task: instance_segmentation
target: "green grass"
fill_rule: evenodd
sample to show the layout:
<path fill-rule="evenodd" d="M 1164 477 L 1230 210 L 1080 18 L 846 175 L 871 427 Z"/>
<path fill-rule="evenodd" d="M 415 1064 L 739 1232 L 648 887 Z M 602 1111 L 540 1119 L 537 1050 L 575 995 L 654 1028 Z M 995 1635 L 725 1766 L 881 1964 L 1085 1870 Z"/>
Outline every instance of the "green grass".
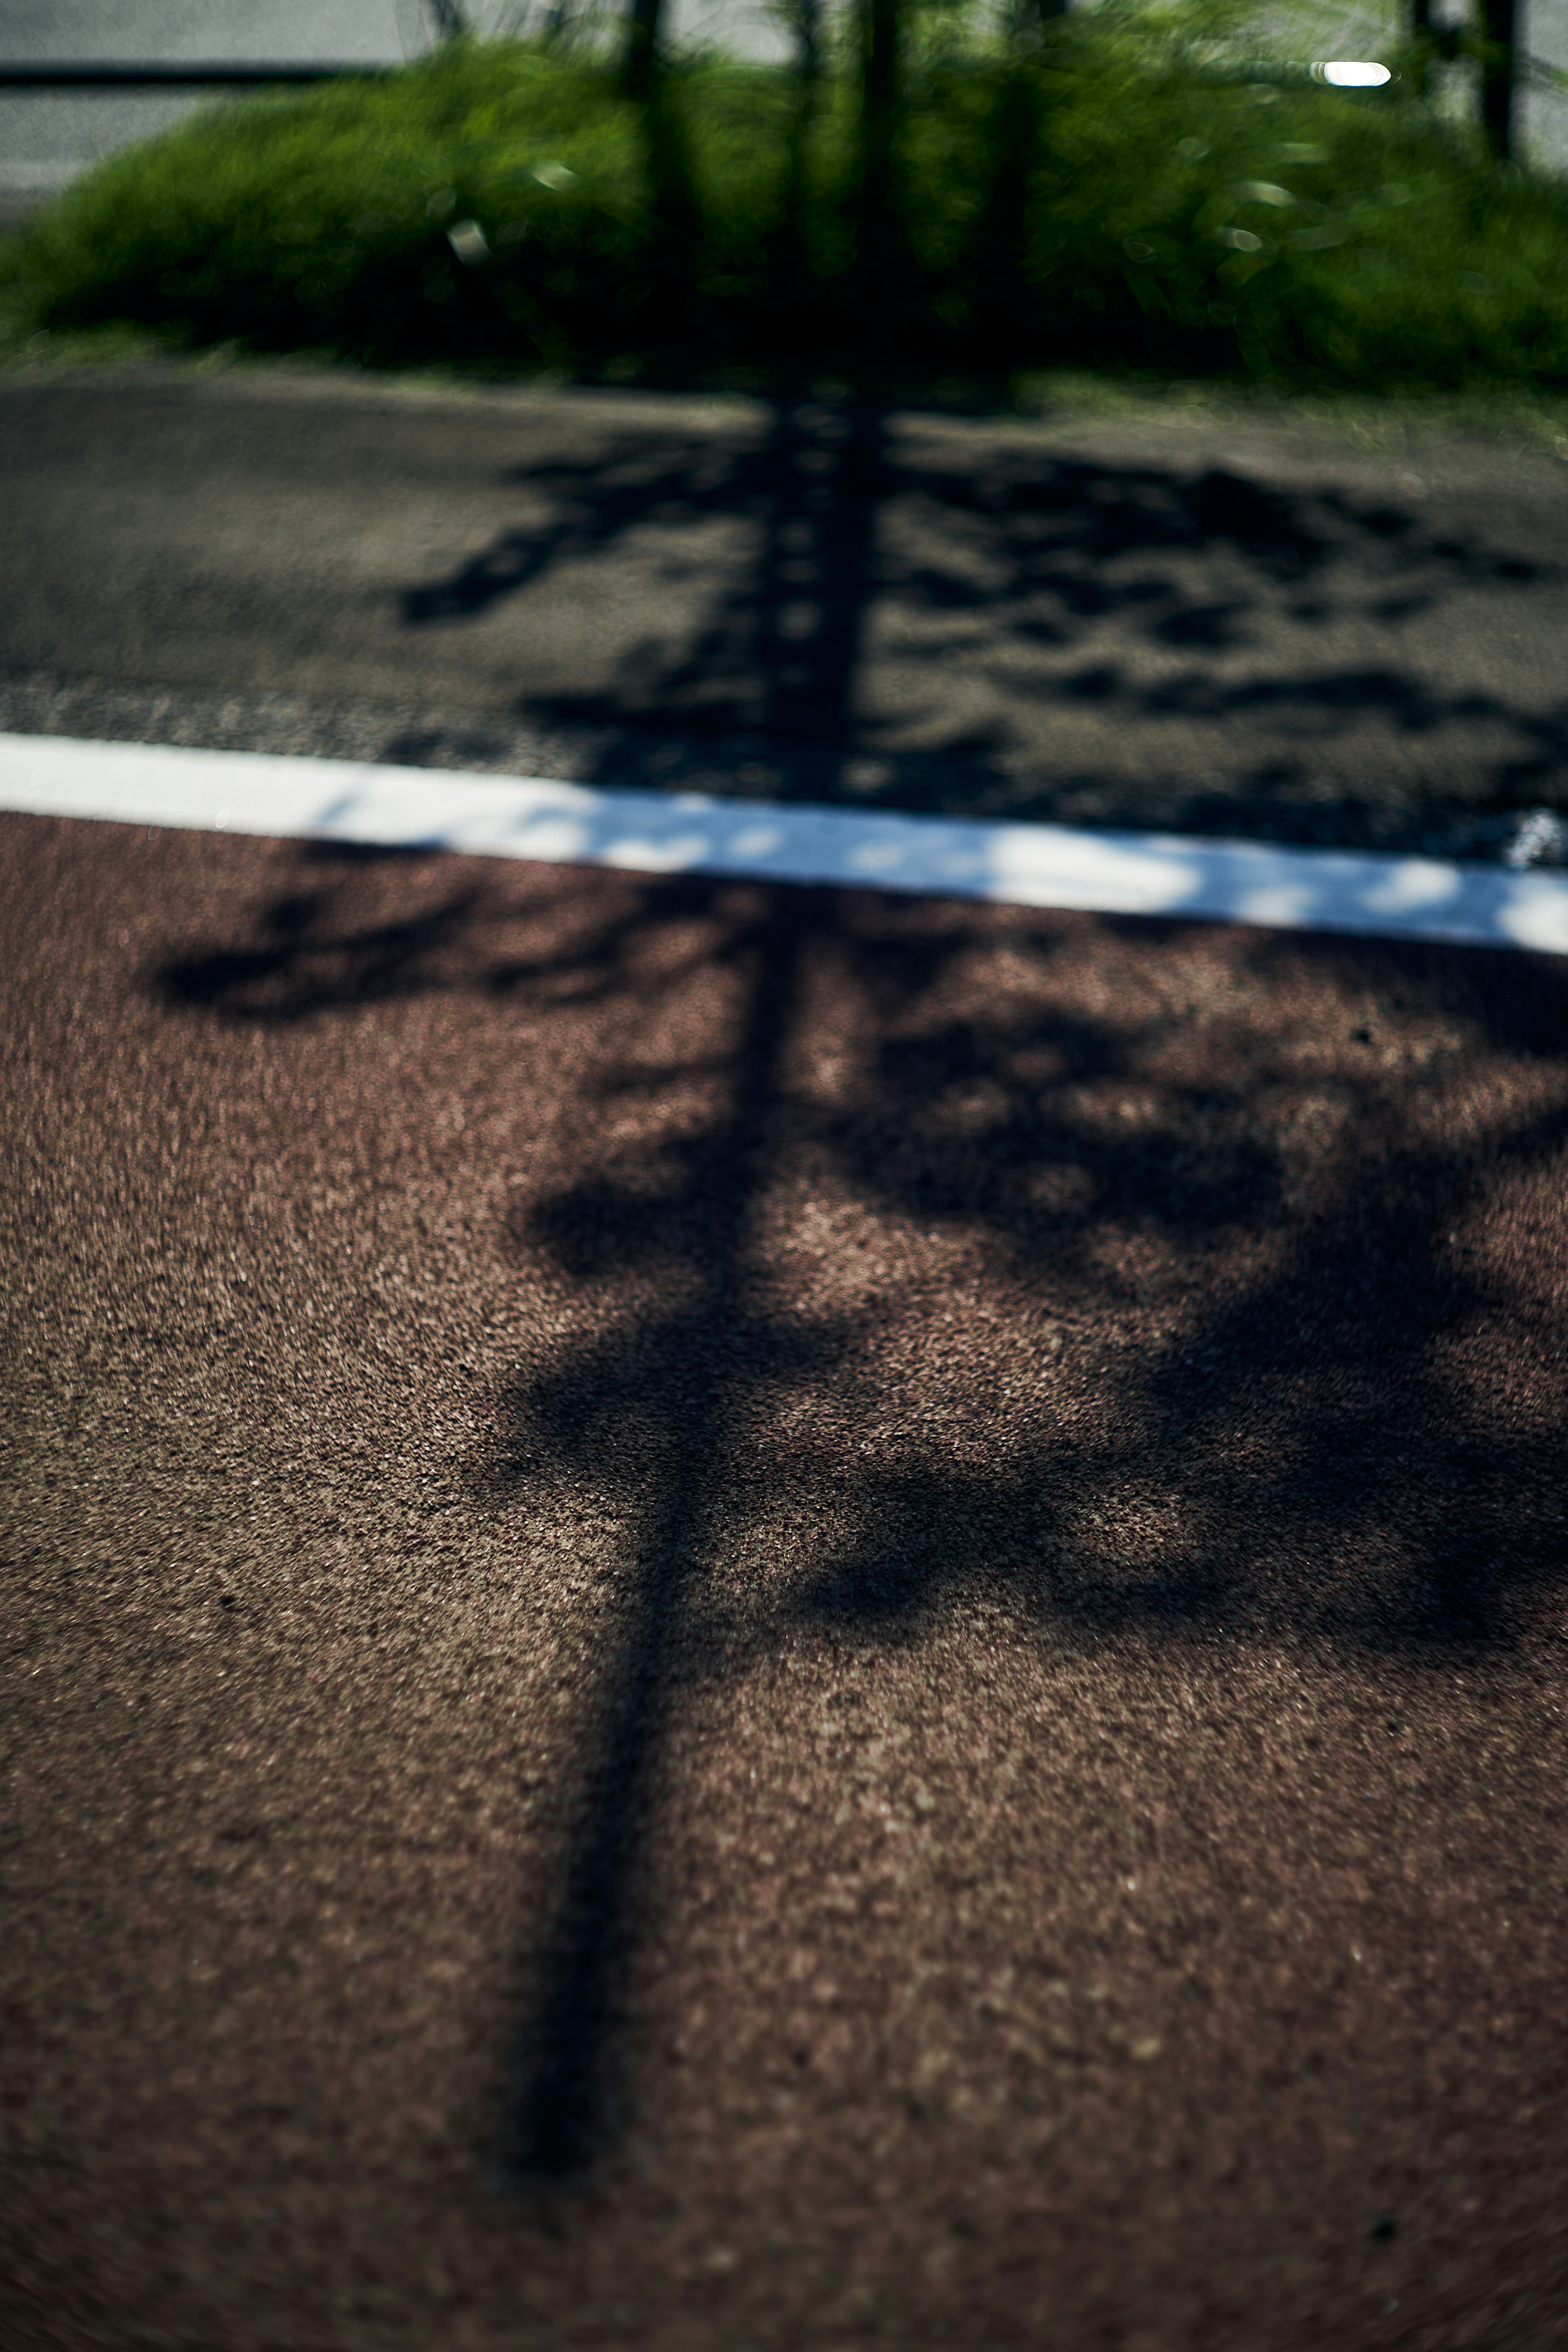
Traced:
<path fill-rule="evenodd" d="M 143 331 L 185 347 L 310 352 L 374 363 L 745 382 L 805 372 L 909 385 L 948 379 L 994 383 L 1071 368 L 1365 393 L 1511 386 L 1521 394 L 1568 386 L 1568 194 L 1561 183 L 1496 168 L 1402 89 L 1352 96 L 1285 79 L 1216 81 L 1212 18 L 1111 7 L 1065 19 L 1023 68 L 977 41 L 925 36 L 908 67 L 892 261 L 874 286 L 856 268 L 854 95 L 847 77 L 830 79 L 808 123 L 787 72 L 706 59 L 670 73 L 652 110 L 626 103 L 604 63 L 514 46 L 462 44 L 387 78 L 226 104 L 99 167 L 0 249 L 0 308 L 13 351 L 38 337 Z M 481 227 L 489 257 L 465 265 L 447 232 L 469 220 Z"/>

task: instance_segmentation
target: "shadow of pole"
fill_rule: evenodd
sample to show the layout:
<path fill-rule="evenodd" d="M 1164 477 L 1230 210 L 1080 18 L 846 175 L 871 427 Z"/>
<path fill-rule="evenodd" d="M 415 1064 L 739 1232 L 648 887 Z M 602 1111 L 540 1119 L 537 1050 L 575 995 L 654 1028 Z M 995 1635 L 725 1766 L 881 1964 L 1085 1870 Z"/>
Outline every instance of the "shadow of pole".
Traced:
<path fill-rule="evenodd" d="M 696 1296 L 657 1336 L 662 1478 L 647 1512 L 632 1619 L 586 1793 L 587 1822 L 577 1842 L 533 2023 L 534 2061 L 517 2104 L 510 2160 L 522 2175 L 558 2180 L 586 2170 L 605 2143 L 615 1988 L 629 1951 L 637 1856 L 687 1599 L 696 1574 L 715 1468 L 723 1453 L 734 1341 L 748 1320 L 745 1301 L 751 1234 L 793 1029 L 815 901 L 795 892 L 765 895 L 732 942 L 731 971 L 742 999 L 728 1117 L 703 1139 L 700 1243 L 688 1253 Z M 740 669 L 762 688 L 757 718 L 776 736 L 810 734 L 842 746 L 853 714 L 883 462 L 884 417 L 874 404 L 780 404 L 763 470 L 773 495 L 753 589 L 727 623 Z"/>
<path fill-rule="evenodd" d="M 627 1536 L 552 1903 L 492 2146 L 505 2173 L 548 2197 L 584 2179 L 619 2136 L 619 2075 L 639 2063 L 622 1993 L 633 1958 L 658 1948 L 647 1831 L 663 1805 L 679 1703 L 801 1633 L 892 1644 L 967 1591 L 1083 1656 L 1110 1659 L 1125 1641 L 1216 1658 L 1220 1643 L 1288 1643 L 1436 1672 L 1521 1651 L 1561 1605 L 1563 1364 L 1551 1267 L 1563 1190 L 1566 977 L 1552 961 L 1331 940 L 1246 938 L 672 877 L 567 883 L 527 895 L 530 954 L 496 959 L 518 910 L 442 868 L 313 849 L 249 941 L 163 965 L 158 985 L 182 1012 L 284 1029 L 445 991 L 577 1009 L 637 1045 L 624 1067 L 572 1066 L 589 1139 L 576 1174 L 523 1206 L 528 1242 L 592 1294 L 626 1276 L 620 1315 L 548 1349 L 523 1390 L 501 1393 L 502 1484 L 587 1478 Z M 795 1276 L 772 1243 L 794 1181 L 825 1169 L 869 1217 L 877 1256 L 860 1265 L 853 1224 L 812 1236 Z M 950 1255 L 914 1251 L 890 1355 L 871 1345 L 890 1318 L 877 1267 L 899 1234 L 932 1243 L 943 1233 L 984 1251 L 955 1289 Z M 759 1579 L 731 1539 L 761 1501 L 795 1525 Z M 816 1050 L 826 1034 L 850 1045 L 826 1076 Z"/>
<path fill-rule="evenodd" d="M 766 729 L 777 740 L 814 738 L 839 751 L 851 740 L 867 614 L 873 592 L 874 543 L 879 509 L 888 491 L 885 411 L 870 402 L 834 404 L 810 402 L 778 406 L 769 467 L 777 486 L 758 573 L 754 611 L 755 666 L 763 683 Z"/>
<path fill-rule="evenodd" d="M 512 2179 L 546 2190 L 585 2178 L 616 2137 L 623 1987 L 644 1929 L 647 1849 L 679 1692 L 740 1654 L 714 1610 L 737 1469 L 800 1492 L 844 1476 L 842 1453 L 784 1424 L 778 1453 L 753 1413 L 761 1383 L 814 1375 L 884 1310 L 875 1292 L 831 1328 L 776 1301 L 763 1240 L 781 1159 L 802 1137 L 875 1213 L 903 1231 L 983 1237 L 1026 1348 L 1047 1303 L 1063 1369 L 974 1387 L 907 1430 L 870 1423 L 883 1462 L 851 1464 L 852 1523 L 839 1487 L 827 1559 L 757 1627 L 752 1650 L 802 1623 L 892 1640 L 970 1578 L 1010 1592 L 1029 1619 L 1077 1642 L 1200 1640 L 1265 1628 L 1430 1660 L 1500 1652 L 1562 1571 L 1561 1523 L 1520 1503 L 1549 1486 L 1560 1424 L 1509 1400 L 1472 1407 L 1447 1361 L 1491 1318 L 1533 1346 L 1533 1327 L 1460 1235 L 1504 1172 L 1556 1167 L 1564 1143 L 1561 1099 L 1535 1078 L 1561 1072 L 1564 1011 L 1554 968 L 1305 938 L 1204 948 L 1202 934 L 679 877 L 581 881 L 540 953 L 496 963 L 482 937 L 510 933 L 509 892 L 390 864 L 327 880 L 341 853 L 318 847 L 249 940 L 165 965 L 159 985 L 178 1005 L 277 1025 L 447 988 L 609 1011 L 613 1035 L 636 1024 L 646 1045 L 628 1070 L 573 1068 L 584 1109 L 632 1097 L 637 1116 L 595 1129 L 578 1181 L 533 1206 L 531 1233 L 572 1273 L 635 1275 L 618 1324 L 559 1351 L 519 1396 L 513 1486 L 537 1463 L 605 1482 L 631 1536 L 533 1997 L 505 2091 L 497 2156 Z M 852 740 L 868 600 L 896 554 L 877 541 L 888 457 L 873 407 L 781 403 L 769 442 L 711 494 L 763 518 L 750 574 L 666 686 L 842 753 Z M 1319 557 L 1215 483 L 1152 518 L 1179 544 L 1226 521 L 1292 574 Z M 445 614 L 473 611 L 554 560 L 521 542 L 497 550 L 441 590 Z M 858 1040 L 845 1092 L 816 1089 L 805 1052 L 821 1001 L 850 1009 Z M 1061 468 L 1041 499 L 1092 554 L 1106 518 Z M 654 496 L 646 479 L 571 524 L 586 543 L 628 530 Z M 1555 1356 L 1543 1328 L 1532 1378 L 1543 1398 Z M 643 1111 L 664 1087 L 674 1113 L 650 1134 Z M 1108 1320 L 1116 1355 L 1073 1339 Z M 1381 1026 L 1344 1032 L 1370 996 Z M 1107 1496 L 1123 1525 L 1100 1536 Z"/>
<path fill-rule="evenodd" d="M 955 449 L 899 426 L 878 401 L 799 393 L 721 432 L 668 421 L 612 433 L 591 450 L 520 466 L 502 478 L 537 507 L 532 520 L 498 530 L 445 576 L 407 583 L 400 607 L 407 629 L 460 628 L 510 600 L 550 600 L 566 572 L 646 582 L 574 689 L 536 681 L 513 705 L 519 720 L 588 731 L 574 772 L 584 782 L 835 801 L 1322 845 L 1478 854 L 1507 805 L 1561 797 L 1568 767 L 1568 712 L 1552 692 L 1479 690 L 1431 652 L 1463 623 L 1458 598 L 1561 599 L 1563 567 L 1505 532 L 1417 513 L 1335 478 L 1287 485 L 1236 472 L 998 443 Z M 389 758 L 472 760 L 464 741 L 436 730 L 393 745 Z M 1539 626 L 1545 606 L 1515 604 L 1521 627 Z"/>
<path fill-rule="evenodd" d="M 530 2040 L 537 2054 L 518 2102 L 510 2159 L 521 2174 L 554 2180 L 585 2170 L 605 2145 L 609 2103 L 605 2075 L 617 1980 L 632 1943 L 631 1898 L 637 1878 L 637 1845 L 647 1821 L 650 1785 L 687 1601 L 701 1556 L 709 1496 L 726 1449 L 726 1427 L 737 1347 L 746 1348 L 748 1273 L 753 1211 L 770 1166 L 769 1141 L 795 1020 L 810 902 L 770 895 L 738 942 L 736 978 L 744 996 L 743 1027 L 733 1055 L 734 1083 L 726 1118 L 704 1136 L 697 1194 L 702 1212 L 701 1244 L 689 1254 L 697 1293 L 651 1337 L 637 1400 L 662 1422 L 650 1452 L 663 1472 L 647 1510 L 626 1640 L 604 1709 L 605 1727 L 586 1790 L 586 1823 L 579 1832 Z"/>

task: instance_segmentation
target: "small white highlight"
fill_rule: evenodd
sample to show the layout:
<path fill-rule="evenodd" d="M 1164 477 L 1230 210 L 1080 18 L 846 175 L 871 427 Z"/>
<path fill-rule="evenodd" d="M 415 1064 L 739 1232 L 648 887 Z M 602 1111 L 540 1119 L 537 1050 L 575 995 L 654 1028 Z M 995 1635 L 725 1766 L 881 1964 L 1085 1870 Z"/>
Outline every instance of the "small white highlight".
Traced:
<path fill-rule="evenodd" d="M 1363 88 L 1381 87 L 1392 79 L 1392 70 L 1383 64 L 1372 61 L 1335 60 L 1313 65 L 1313 76 L 1336 88 Z"/>
<path fill-rule="evenodd" d="M 1309 927 L 1312 894 L 1306 886 L 1276 883 L 1241 894 L 1236 910 L 1240 920 L 1263 927 L 1286 929 Z"/>
<path fill-rule="evenodd" d="M 1394 864 L 1384 883 L 1368 891 L 1366 903 L 1373 911 L 1397 912 L 1441 905 L 1452 897 L 1460 885 L 1456 867 L 1435 860 L 1411 858 Z"/>
<path fill-rule="evenodd" d="M 516 854 L 543 862 L 576 863 L 586 856 L 590 845 L 589 829 L 580 822 L 568 817 L 545 815 L 529 816 L 520 824 L 515 834 Z"/>
<path fill-rule="evenodd" d="M 624 870 L 663 874 L 710 869 L 714 864 L 709 835 L 689 833 L 662 840 L 647 835 L 614 838 L 605 843 L 596 861 Z"/>
<path fill-rule="evenodd" d="M 1568 877 L 1537 875 L 1518 879 L 1500 915 L 1500 926 L 1509 940 L 1519 946 L 1552 953 L 1568 953 Z"/>
<path fill-rule="evenodd" d="M 1568 952 L 1568 873 L 1132 833 L 859 812 L 852 808 L 604 790 L 550 779 L 518 779 L 342 761 L 0 734 L 0 809 L 78 819 L 460 852 L 660 875 L 688 872 L 764 881 L 869 887 L 1016 905 Z"/>
<path fill-rule="evenodd" d="M 458 257 L 466 267 L 478 268 L 489 258 L 490 249 L 480 225 L 473 219 L 466 219 L 452 226 L 447 232 L 448 242 Z"/>

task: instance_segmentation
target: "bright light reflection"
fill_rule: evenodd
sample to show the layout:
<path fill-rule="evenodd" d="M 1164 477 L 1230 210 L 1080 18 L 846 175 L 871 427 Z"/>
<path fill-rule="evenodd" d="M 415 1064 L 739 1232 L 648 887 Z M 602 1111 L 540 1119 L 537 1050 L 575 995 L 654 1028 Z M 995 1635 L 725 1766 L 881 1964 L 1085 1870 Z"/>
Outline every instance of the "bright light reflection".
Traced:
<path fill-rule="evenodd" d="M 1391 69 L 1377 61 L 1327 61 L 1314 68 L 1314 74 L 1331 86 L 1345 88 L 1366 88 L 1384 85 L 1392 79 Z"/>
<path fill-rule="evenodd" d="M 659 841 L 634 835 L 607 840 L 597 852 L 606 865 L 625 870 L 652 873 L 676 873 L 698 868 L 711 853 L 710 838 L 701 835 L 684 835 Z"/>

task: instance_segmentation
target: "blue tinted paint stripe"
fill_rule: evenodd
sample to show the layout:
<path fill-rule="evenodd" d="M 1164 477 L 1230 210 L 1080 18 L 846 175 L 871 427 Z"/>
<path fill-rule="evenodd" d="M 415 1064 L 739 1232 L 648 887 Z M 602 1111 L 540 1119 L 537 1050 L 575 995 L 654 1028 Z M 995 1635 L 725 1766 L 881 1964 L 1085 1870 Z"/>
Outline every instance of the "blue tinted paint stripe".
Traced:
<path fill-rule="evenodd" d="M 1008 904 L 1568 952 L 1568 874 L 1482 866 L 1434 858 L 1305 850 L 1172 835 L 942 818 L 595 788 L 573 783 L 311 759 L 0 734 L 0 809 L 258 835 L 405 845 L 662 874 L 687 873 L 932 894 Z"/>

